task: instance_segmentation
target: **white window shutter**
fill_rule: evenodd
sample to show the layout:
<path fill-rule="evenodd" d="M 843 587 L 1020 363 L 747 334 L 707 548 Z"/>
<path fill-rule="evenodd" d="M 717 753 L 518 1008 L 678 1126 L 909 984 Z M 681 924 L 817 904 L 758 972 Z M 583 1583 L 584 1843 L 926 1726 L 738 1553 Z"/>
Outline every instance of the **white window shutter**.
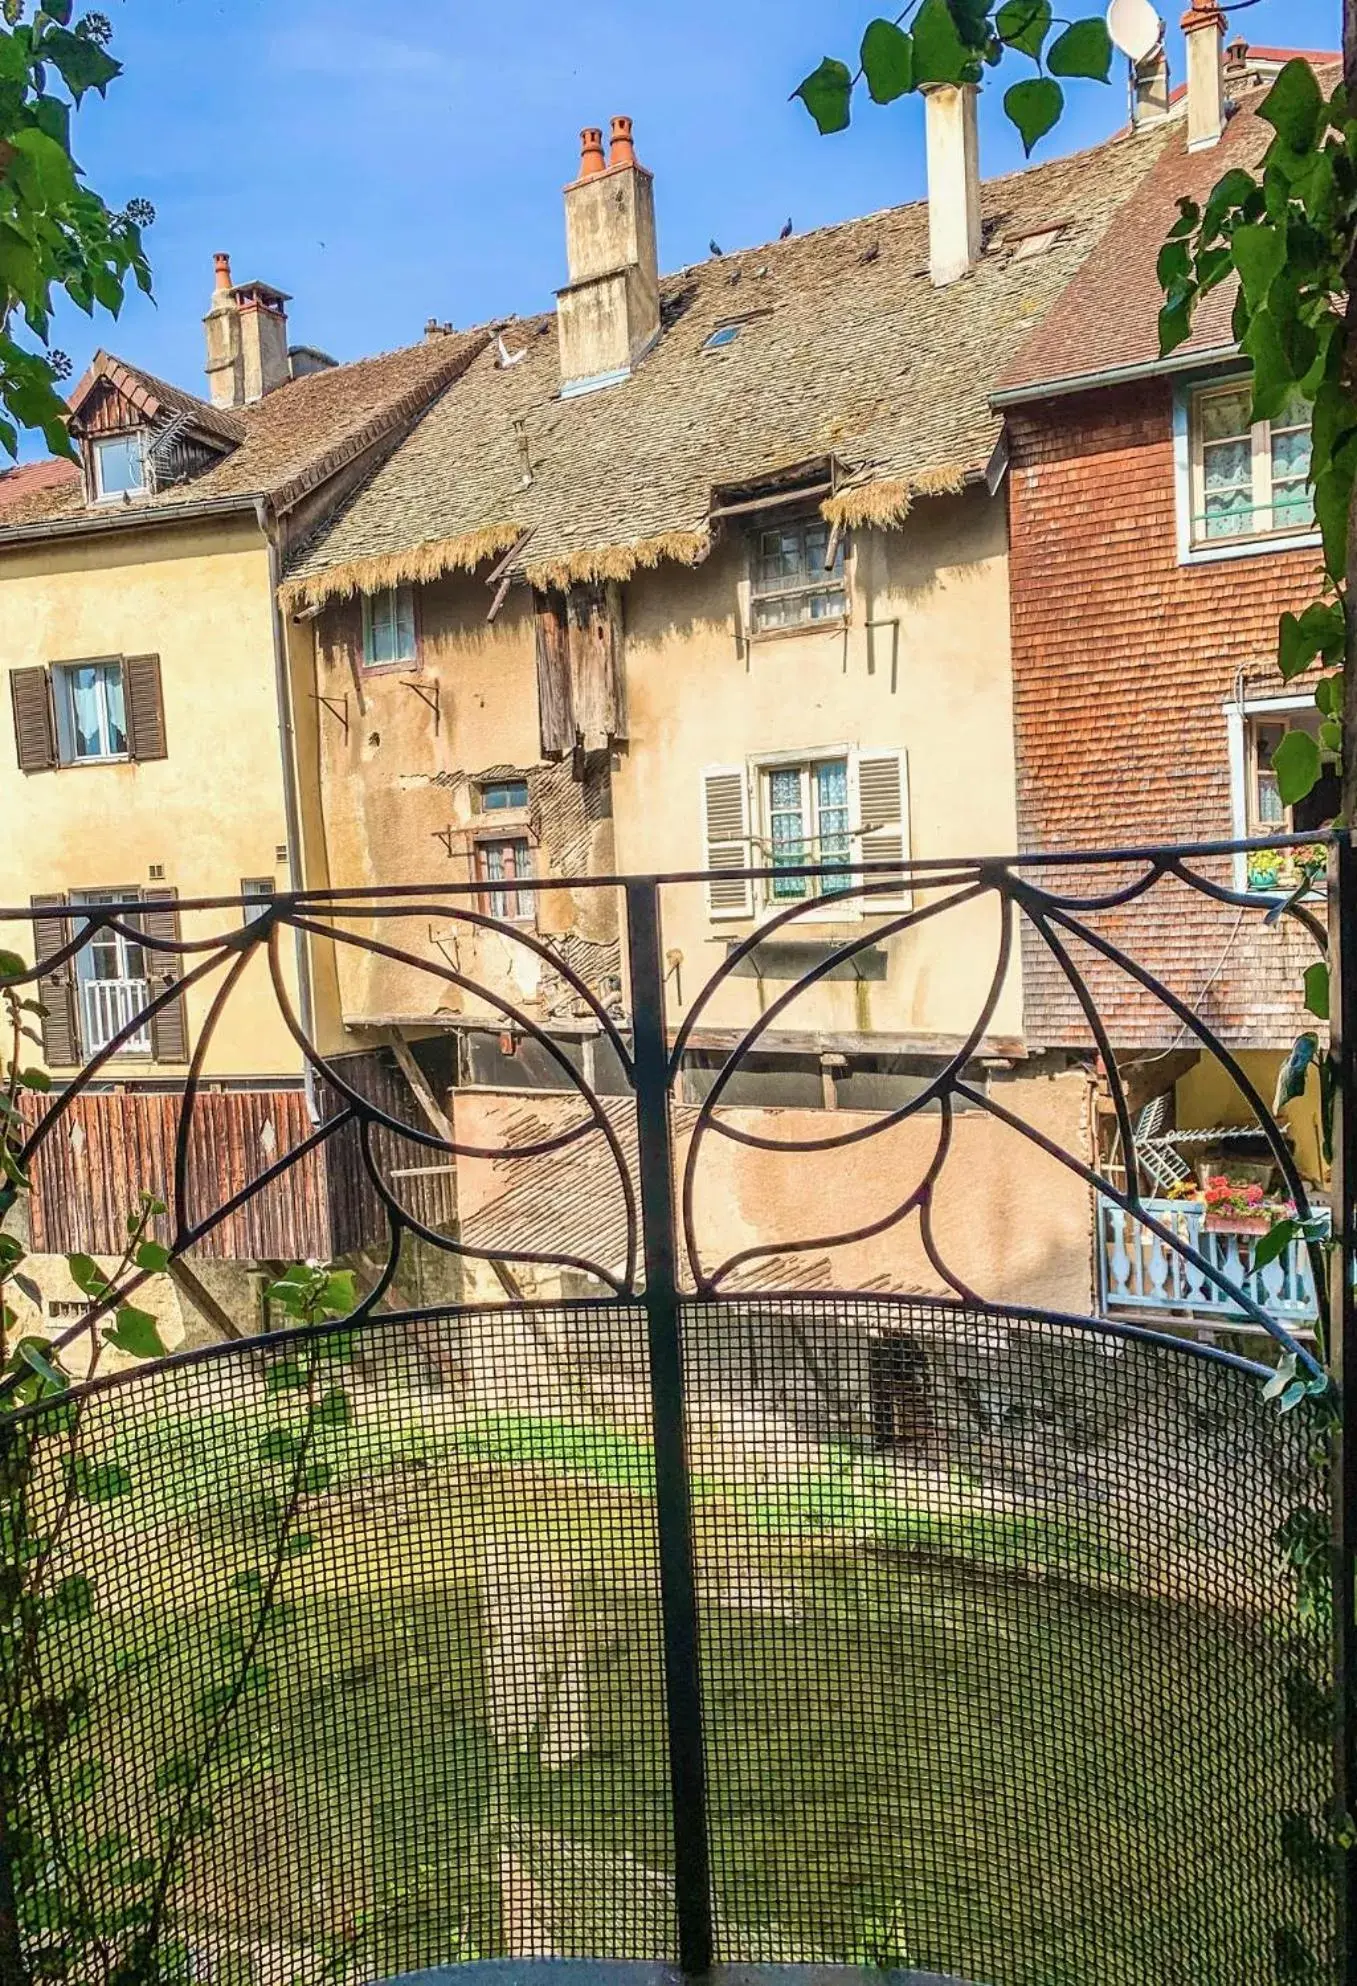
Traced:
<path fill-rule="evenodd" d="M 857 823 L 861 830 L 861 858 L 864 863 L 905 862 L 910 853 L 907 755 L 902 751 L 859 750 L 856 754 Z M 864 910 L 909 908 L 914 897 L 908 876 L 902 877 L 899 888 L 864 898 Z M 866 883 L 879 883 L 889 879 L 866 877 Z"/>
<path fill-rule="evenodd" d="M 753 866 L 750 836 L 748 781 L 744 765 L 707 766 L 701 774 L 705 865 L 711 872 L 738 871 Z M 747 918 L 753 915 L 753 885 L 747 877 L 734 875 L 725 880 L 717 872 L 707 884 L 708 911 L 713 918 Z"/>

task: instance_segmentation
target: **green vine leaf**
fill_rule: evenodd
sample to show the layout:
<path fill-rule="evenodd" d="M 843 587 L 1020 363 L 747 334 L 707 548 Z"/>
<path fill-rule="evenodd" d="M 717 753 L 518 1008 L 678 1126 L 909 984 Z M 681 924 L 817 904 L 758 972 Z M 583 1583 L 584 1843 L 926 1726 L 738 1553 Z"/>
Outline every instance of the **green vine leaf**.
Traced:
<path fill-rule="evenodd" d="M 1231 237 L 1232 258 L 1250 307 L 1256 310 L 1262 307 L 1275 280 L 1287 263 L 1287 238 L 1284 231 L 1269 225 L 1243 225 L 1235 228 Z"/>
<path fill-rule="evenodd" d="M 1112 60 L 1112 43 L 1105 23 L 1100 14 L 1073 21 L 1051 46 L 1047 53 L 1047 67 L 1052 75 L 1086 78 L 1101 82 L 1108 82 Z"/>
<path fill-rule="evenodd" d="M 976 65 L 973 53 L 962 41 L 952 13 L 944 0 L 923 0 L 913 27 L 913 58 L 915 87 L 930 83 L 958 84 L 974 78 Z"/>
<path fill-rule="evenodd" d="M 104 1327 L 103 1335 L 105 1342 L 116 1349 L 134 1357 L 152 1359 L 166 1357 L 166 1348 L 161 1338 L 157 1321 L 153 1315 L 128 1304 L 119 1306 L 114 1324 Z"/>
<path fill-rule="evenodd" d="M 1330 977 L 1328 964 L 1321 960 L 1312 963 L 1304 973 L 1304 998 L 1306 1010 L 1319 1019 L 1326 1020 L 1330 1018 Z"/>
<path fill-rule="evenodd" d="M 914 62 L 912 37 L 894 22 L 878 18 L 868 25 L 861 44 L 860 61 L 872 100 L 885 106 L 907 93 L 913 88 Z"/>
<path fill-rule="evenodd" d="M 995 14 L 995 32 L 1005 45 L 1035 60 L 1039 58 L 1053 19 L 1051 0 L 1005 0 Z"/>
<path fill-rule="evenodd" d="M 800 98 L 814 120 L 821 135 L 830 135 L 848 127 L 851 117 L 852 76 L 846 65 L 837 59 L 826 57 L 811 74 L 806 77 L 793 94 L 794 99 Z"/>
<path fill-rule="evenodd" d="M 1035 144 L 1058 123 L 1063 107 L 1063 94 L 1059 85 L 1048 77 L 1026 79 L 1012 86 L 1006 91 L 1003 102 L 1005 112 L 1020 134 L 1026 155 L 1030 156 Z"/>
<path fill-rule="evenodd" d="M 1273 754 L 1272 763 L 1281 800 L 1284 805 L 1291 806 L 1308 795 L 1318 781 L 1322 768 L 1318 741 L 1306 731 L 1294 727 L 1283 735 Z"/>
<path fill-rule="evenodd" d="M 1284 65 L 1256 114 L 1272 127 L 1283 144 L 1295 153 L 1306 153 L 1314 148 L 1324 110 L 1322 94 L 1310 64 L 1304 60 L 1294 59 Z"/>

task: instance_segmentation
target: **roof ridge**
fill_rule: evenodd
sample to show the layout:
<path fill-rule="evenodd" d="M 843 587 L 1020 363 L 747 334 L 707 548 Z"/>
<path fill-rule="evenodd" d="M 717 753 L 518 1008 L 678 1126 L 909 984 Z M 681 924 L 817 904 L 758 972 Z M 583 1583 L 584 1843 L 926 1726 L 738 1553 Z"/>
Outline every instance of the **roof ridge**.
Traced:
<path fill-rule="evenodd" d="M 805 230 L 732 249 L 660 273 L 661 282 L 733 262 L 737 258 L 767 251 L 780 252 L 801 244 L 895 216 L 927 211 L 927 195 L 881 207 L 860 215 L 849 216 Z M 1023 165 L 981 181 L 981 198 L 994 189 L 1030 179 L 1041 172 L 1070 167 L 1116 147 L 1142 141 L 1153 128 L 1122 127 L 1105 137 L 1075 151 Z"/>

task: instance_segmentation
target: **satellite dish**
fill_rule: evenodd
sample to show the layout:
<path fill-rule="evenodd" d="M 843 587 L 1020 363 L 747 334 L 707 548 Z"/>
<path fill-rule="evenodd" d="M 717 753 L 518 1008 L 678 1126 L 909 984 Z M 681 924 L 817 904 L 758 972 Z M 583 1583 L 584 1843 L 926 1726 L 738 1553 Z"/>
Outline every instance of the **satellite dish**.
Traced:
<path fill-rule="evenodd" d="M 1154 53 L 1163 41 L 1164 23 L 1149 0 L 1110 0 L 1106 17 L 1108 32 L 1115 46 L 1134 63 L 1138 64 Z"/>

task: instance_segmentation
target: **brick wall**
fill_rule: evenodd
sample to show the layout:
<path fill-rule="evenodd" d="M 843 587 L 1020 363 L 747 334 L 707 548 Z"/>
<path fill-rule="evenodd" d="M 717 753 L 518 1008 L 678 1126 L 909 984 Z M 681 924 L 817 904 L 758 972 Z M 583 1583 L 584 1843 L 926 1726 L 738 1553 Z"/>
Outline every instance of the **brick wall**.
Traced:
<path fill-rule="evenodd" d="M 1010 500 L 1014 686 L 1021 846 L 1033 850 L 1224 839 L 1232 834 L 1225 703 L 1234 697 L 1241 670 L 1250 692 L 1281 689 L 1274 662 L 1278 615 L 1313 598 L 1318 579 L 1317 553 L 1311 548 L 1183 567 L 1177 563 L 1171 387 L 1163 381 L 1068 397 L 1011 416 Z M 1302 1017 L 1296 979 L 1313 952 L 1308 939 L 1173 885 L 1158 885 L 1145 902 L 1100 916 L 1097 926 L 1173 988 L 1229 1039 L 1273 1046 L 1290 1042 Z M 1039 937 L 1024 932 L 1026 1024 L 1033 1045 L 1084 1043 L 1090 1038 L 1064 977 Z M 1097 965 L 1094 990 L 1116 1046 L 1169 1046 L 1179 1025 L 1116 969 Z M 1218 881 L 1229 882 L 1228 863 L 1202 865 Z M 1095 956 L 1080 946 L 1081 965 Z"/>

